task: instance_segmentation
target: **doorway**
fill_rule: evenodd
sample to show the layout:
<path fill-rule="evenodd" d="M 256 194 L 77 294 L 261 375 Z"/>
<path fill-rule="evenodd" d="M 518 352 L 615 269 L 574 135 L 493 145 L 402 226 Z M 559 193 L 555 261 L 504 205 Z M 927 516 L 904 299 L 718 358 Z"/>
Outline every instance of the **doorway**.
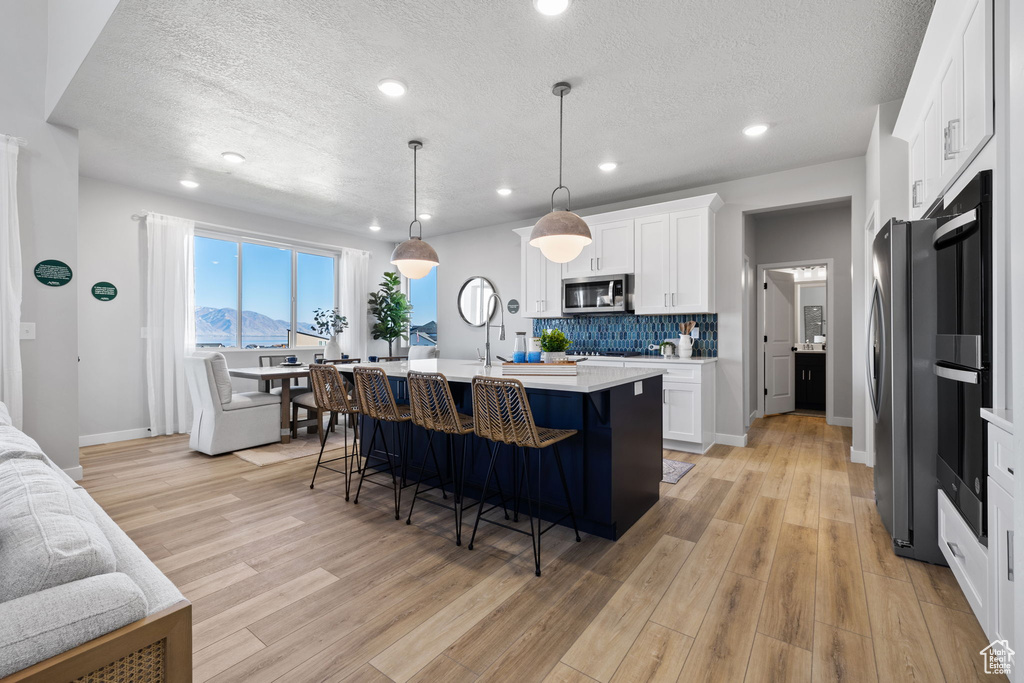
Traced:
<path fill-rule="evenodd" d="M 831 424 L 833 419 L 834 375 L 834 355 L 828 351 L 829 315 L 834 310 L 833 263 L 831 258 L 759 265 L 757 278 L 761 291 L 757 298 L 758 316 L 758 377 L 762 387 L 758 394 L 758 416 L 787 413 L 824 417 Z"/>

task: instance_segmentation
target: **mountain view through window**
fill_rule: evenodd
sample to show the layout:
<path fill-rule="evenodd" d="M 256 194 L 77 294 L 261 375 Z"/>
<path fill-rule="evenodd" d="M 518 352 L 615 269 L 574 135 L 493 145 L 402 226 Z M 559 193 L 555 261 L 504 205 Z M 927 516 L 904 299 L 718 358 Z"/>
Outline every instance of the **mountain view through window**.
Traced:
<path fill-rule="evenodd" d="M 324 345 L 329 337 L 313 331 L 313 318 L 316 308 L 334 308 L 335 292 L 335 259 L 331 256 L 307 253 L 274 246 L 197 236 L 195 240 L 195 265 L 196 337 L 198 347 L 247 348 L 277 348 Z"/>

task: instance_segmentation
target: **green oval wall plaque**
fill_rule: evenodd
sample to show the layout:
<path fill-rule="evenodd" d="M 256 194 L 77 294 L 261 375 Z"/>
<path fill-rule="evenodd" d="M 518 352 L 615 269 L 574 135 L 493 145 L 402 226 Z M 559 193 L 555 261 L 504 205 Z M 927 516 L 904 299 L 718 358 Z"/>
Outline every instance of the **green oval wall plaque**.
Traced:
<path fill-rule="evenodd" d="M 108 282 L 98 282 L 92 286 L 92 295 L 100 301 L 112 301 L 117 295 L 117 290 L 116 286 Z"/>
<path fill-rule="evenodd" d="M 34 268 L 34 275 L 39 282 L 50 287 L 59 287 L 65 285 L 72 280 L 72 270 L 67 264 L 61 261 L 52 259 L 40 261 Z"/>

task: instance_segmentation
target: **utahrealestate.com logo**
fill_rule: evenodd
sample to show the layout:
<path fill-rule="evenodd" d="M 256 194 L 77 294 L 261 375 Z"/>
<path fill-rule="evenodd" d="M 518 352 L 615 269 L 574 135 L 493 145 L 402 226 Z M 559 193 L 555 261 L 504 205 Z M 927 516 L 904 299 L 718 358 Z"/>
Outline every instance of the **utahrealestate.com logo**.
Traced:
<path fill-rule="evenodd" d="M 986 674 L 1001 674 L 1009 676 L 1012 670 L 1013 660 L 1015 652 L 1010 648 L 1007 640 L 1003 639 L 994 641 L 979 653 L 984 659 L 984 670 Z"/>

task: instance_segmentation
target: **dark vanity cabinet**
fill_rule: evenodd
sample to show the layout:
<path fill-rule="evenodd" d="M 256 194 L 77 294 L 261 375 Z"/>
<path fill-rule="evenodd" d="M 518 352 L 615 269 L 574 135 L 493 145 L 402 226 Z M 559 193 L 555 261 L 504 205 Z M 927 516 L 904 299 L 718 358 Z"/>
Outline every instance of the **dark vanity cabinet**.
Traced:
<path fill-rule="evenodd" d="M 795 364 L 796 409 L 813 410 L 826 410 L 826 353 L 801 353 L 797 352 Z"/>

